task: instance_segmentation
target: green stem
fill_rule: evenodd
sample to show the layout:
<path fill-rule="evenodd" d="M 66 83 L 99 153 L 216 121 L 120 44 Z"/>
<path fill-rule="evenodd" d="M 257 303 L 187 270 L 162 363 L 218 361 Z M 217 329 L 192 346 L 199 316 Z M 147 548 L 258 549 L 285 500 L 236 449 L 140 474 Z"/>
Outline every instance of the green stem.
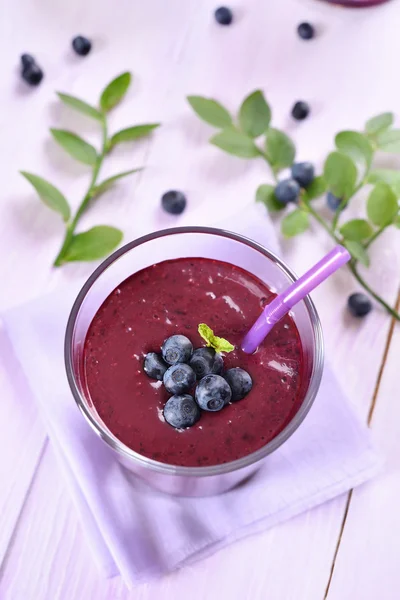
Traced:
<path fill-rule="evenodd" d="M 365 248 L 368 248 L 372 243 L 374 241 L 380 236 L 391 223 L 384 226 L 383 226 L 374 232 L 374 233 L 367 241 L 364 245 Z"/>
<path fill-rule="evenodd" d="M 393 316 L 396 320 L 400 321 L 400 314 L 388 305 L 379 295 L 375 293 L 360 275 L 357 270 L 356 266 L 356 262 L 352 262 L 348 265 L 350 270 L 356 279 L 363 288 L 380 304 L 385 308 L 387 312 Z"/>
<path fill-rule="evenodd" d="M 312 215 L 317 222 L 321 225 L 332 239 L 337 243 L 341 244 L 342 240 L 338 238 L 337 234 L 330 228 L 328 224 L 318 213 L 311 205 L 308 201 L 306 204 L 308 212 Z"/>
<path fill-rule="evenodd" d="M 93 195 L 93 192 L 96 186 L 98 176 L 108 149 L 108 135 L 106 117 L 103 115 L 102 122 L 102 144 L 101 151 L 97 158 L 95 165 L 93 167 L 90 183 L 88 189 L 73 218 L 67 225 L 63 243 L 53 265 L 57 267 L 63 264 L 63 258 L 70 244 L 75 232 L 76 227 L 81 217 L 85 211 Z"/>

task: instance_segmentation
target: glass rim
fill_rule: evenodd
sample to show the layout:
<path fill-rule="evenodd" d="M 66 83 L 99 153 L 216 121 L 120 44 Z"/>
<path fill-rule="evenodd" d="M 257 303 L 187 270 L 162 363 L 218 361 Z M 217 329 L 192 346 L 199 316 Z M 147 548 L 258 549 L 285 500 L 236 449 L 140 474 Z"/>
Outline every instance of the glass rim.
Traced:
<path fill-rule="evenodd" d="M 269 442 L 256 451 L 241 458 L 226 463 L 203 467 L 187 467 L 160 462 L 142 455 L 129 448 L 95 419 L 87 405 L 87 400 L 80 391 L 74 374 L 72 345 L 75 326 L 81 306 L 94 284 L 108 267 L 126 253 L 150 241 L 167 236 L 188 233 L 202 233 L 227 238 L 245 245 L 259 252 L 276 264 L 291 282 L 297 279 L 296 275 L 280 258 L 260 244 L 245 236 L 219 228 L 198 226 L 184 226 L 161 230 L 142 236 L 118 249 L 102 262 L 89 277 L 76 297 L 67 322 L 64 345 L 64 359 L 67 378 L 74 399 L 81 412 L 92 428 L 110 447 L 124 458 L 134 462 L 139 466 L 167 475 L 204 477 L 232 472 L 254 464 L 273 452 L 280 446 L 296 431 L 307 415 L 316 397 L 322 377 L 324 358 L 324 347 L 321 323 L 314 304 L 310 297 L 306 296 L 303 301 L 309 315 L 314 336 L 313 363 L 311 377 L 305 396 L 299 409 L 282 431 Z"/>

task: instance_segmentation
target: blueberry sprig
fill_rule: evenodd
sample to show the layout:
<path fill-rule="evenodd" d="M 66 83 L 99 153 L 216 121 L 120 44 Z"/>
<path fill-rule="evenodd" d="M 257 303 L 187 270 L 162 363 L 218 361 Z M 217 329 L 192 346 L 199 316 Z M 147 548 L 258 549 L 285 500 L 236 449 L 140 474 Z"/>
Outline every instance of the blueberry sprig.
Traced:
<path fill-rule="evenodd" d="M 163 412 L 165 421 L 173 427 L 180 429 L 193 426 L 200 418 L 202 410 L 209 412 L 216 412 L 221 410 L 228 404 L 242 399 L 252 390 L 252 380 L 250 374 L 238 367 L 229 369 L 224 372 L 223 358 L 220 352 L 231 352 L 235 347 L 225 339 L 215 336 L 211 329 L 202 323 L 199 327 L 200 334 L 207 342 L 208 346 L 194 349 L 190 340 L 185 335 L 174 335 L 164 341 L 161 347 L 161 354 L 151 352 L 146 355 L 144 361 L 144 371 L 150 378 L 162 381 L 167 392 L 172 395 L 165 404 Z"/>
<path fill-rule="evenodd" d="M 90 205 L 104 192 L 121 179 L 142 169 L 137 168 L 118 173 L 99 182 L 99 177 L 104 160 L 114 147 L 122 142 L 133 141 L 148 135 L 161 124 L 151 123 L 127 127 L 109 136 L 107 117 L 109 112 L 123 99 L 131 83 L 131 74 L 126 71 L 111 81 L 102 92 L 97 107 L 93 106 L 80 99 L 65 93 L 58 93 L 59 98 L 63 104 L 98 122 L 102 133 L 101 147 L 99 151 L 92 145 L 73 132 L 52 128 L 51 133 L 55 141 L 74 159 L 91 168 L 91 176 L 88 188 L 74 215 L 72 215 L 70 205 L 61 191 L 41 177 L 25 171 L 20 172 L 34 188 L 43 202 L 51 209 L 59 213 L 65 224 L 65 234 L 62 246 L 54 262 L 54 266 L 58 267 L 68 262 L 97 260 L 107 255 L 119 245 L 123 236 L 122 231 L 114 227 L 99 225 L 80 233 L 75 233 L 79 221 Z"/>
<path fill-rule="evenodd" d="M 393 113 L 383 113 L 368 120 L 363 131 L 348 130 L 339 132 L 335 137 L 335 150 L 328 155 L 324 163 L 322 175 L 315 176 L 314 167 L 310 162 L 295 162 L 296 150 L 294 143 L 286 133 L 271 126 L 272 113 L 262 91 L 257 89 L 244 99 L 235 120 L 225 107 L 215 100 L 198 96 L 188 96 L 188 102 L 201 119 L 219 130 L 210 140 L 211 144 L 232 155 L 245 159 L 262 158 L 268 165 L 274 182 L 260 185 L 256 192 L 256 201 L 263 203 L 270 212 L 286 211 L 281 221 L 281 232 L 286 237 L 293 237 L 308 230 L 313 218 L 336 243 L 344 244 L 353 256 L 347 267 L 361 286 L 371 296 L 395 319 L 400 320 L 400 314 L 369 286 L 359 272 L 359 264 L 369 266 L 369 247 L 390 226 L 400 227 L 400 171 L 372 167 L 376 151 L 400 154 L 400 129 L 393 129 Z M 367 197 L 366 210 L 367 218 L 343 220 L 343 214 L 350 202 L 367 185 L 373 186 Z M 310 108 L 303 102 L 297 102 L 292 115 L 299 119 L 306 117 Z M 324 195 L 332 216 L 327 218 L 323 205 L 317 201 Z M 281 178 L 282 170 L 291 168 L 290 177 Z M 350 311 L 355 314 L 354 304 L 349 302 Z M 360 308 L 359 315 L 370 312 Z"/>

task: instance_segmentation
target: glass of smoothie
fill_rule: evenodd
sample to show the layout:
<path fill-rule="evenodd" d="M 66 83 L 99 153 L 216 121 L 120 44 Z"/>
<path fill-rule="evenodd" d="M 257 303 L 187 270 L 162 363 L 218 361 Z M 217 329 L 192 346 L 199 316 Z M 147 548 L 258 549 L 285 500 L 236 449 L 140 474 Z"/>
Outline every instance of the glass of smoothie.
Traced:
<path fill-rule="evenodd" d="M 215 228 L 185 227 L 160 231 L 140 238 L 119 249 L 99 266 L 84 285 L 73 306 L 67 326 L 65 342 L 65 361 L 68 380 L 77 405 L 93 429 L 115 453 L 122 465 L 157 489 L 172 494 L 192 496 L 222 493 L 248 478 L 268 460 L 268 456 L 290 437 L 306 416 L 317 394 L 323 370 L 323 342 L 320 321 L 312 301 L 308 296 L 277 324 L 254 354 L 248 356 L 240 348 L 241 341 L 266 304 L 295 280 L 296 276 L 276 255 L 250 239 Z M 189 381 L 189 404 L 196 412 L 195 422 L 189 427 L 175 427 L 168 423 L 164 409 L 171 395 L 162 381 L 163 373 L 173 362 L 162 367 L 160 376 L 145 372 L 144 361 L 149 353 L 159 353 L 164 341 L 172 336 L 185 336 L 190 352 L 183 361 L 192 366 L 192 351 L 206 346 L 197 329 L 200 323 L 206 323 L 215 334 L 228 340 L 234 347 L 233 351 L 217 356 L 215 363 L 208 365 L 222 386 L 229 381 L 233 391 L 226 400 L 221 411 L 212 398 L 205 410 L 198 408 L 199 387 L 205 383 L 197 371 L 197 382 Z M 240 368 L 250 375 L 252 385 L 243 398 L 236 393 L 228 374 Z M 191 371 L 186 363 L 183 370 Z"/>

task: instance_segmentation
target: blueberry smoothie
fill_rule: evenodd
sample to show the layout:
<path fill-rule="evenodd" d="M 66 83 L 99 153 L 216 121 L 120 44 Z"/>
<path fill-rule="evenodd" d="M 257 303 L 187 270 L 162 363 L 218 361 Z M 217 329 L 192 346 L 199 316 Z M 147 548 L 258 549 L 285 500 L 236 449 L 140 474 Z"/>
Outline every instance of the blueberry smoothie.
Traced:
<path fill-rule="evenodd" d="M 308 382 L 304 381 L 305 365 L 299 333 L 289 314 L 279 322 L 253 355 L 247 355 L 240 350 L 240 344 L 245 334 L 274 294 L 262 281 L 245 271 L 228 263 L 202 258 L 183 258 L 159 263 L 135 273 L 119 285 L 106 299 L 94 317 L 86 336 L 83 357 L 83 369 L 87 392 L 104 424 L 124 444 L 141 455 L 167 464 L 198 467 L 221 464 L 246 456 L 268 443 L 289 423 L 301 405 Z M 204 335 L 198 332 L 201 323 L 230 343 L 220 353 L 206 346 Z"/>

